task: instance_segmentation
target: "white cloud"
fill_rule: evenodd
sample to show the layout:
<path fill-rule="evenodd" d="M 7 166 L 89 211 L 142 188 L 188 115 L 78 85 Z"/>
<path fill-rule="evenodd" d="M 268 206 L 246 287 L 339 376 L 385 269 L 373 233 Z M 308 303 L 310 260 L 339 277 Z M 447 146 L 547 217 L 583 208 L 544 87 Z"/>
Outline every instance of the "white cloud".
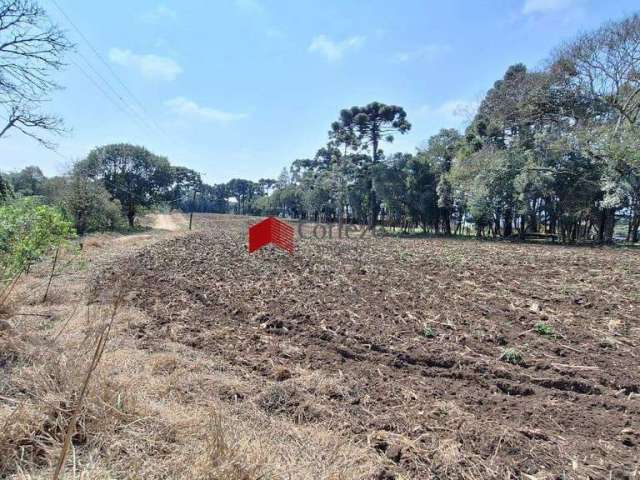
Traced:
<path fill-rule="evenodd" d="M 264 8 L 261 3 L 257 0 L 235 0 L 236 7 L 245 13 L 253 15 L 260 15 L 264 13 Z"/>
<path fill-rule="evenodd" d="M 437 57 L 451 51 L 451 47 L 449 45 L 435 44 L 429 44 L 410 51 L 397 52 L 394 56 L 393 60 L 400 63 L 416 60 L 432 61 Z"/>
<path fill-rule="evenodd" d="M 202 106 L 193 101 L 181 96 L 165 101 L 164 104 L 177 115 L 191 118 L 199 120 L 225 124 L 229 123 L 233 121 L 240 120 L 247 117 L 247 114 L 239 113 L 232 113 L 208 107 Z"/>
<path fill-rule="evenodd" d="M 158 4 L 157 6 L 141 15 L 141 19 L 146 22 L 155 24 L 159 23 L 163 20 L 174 20 L 178 17 L 176 11 L 162 4 Z"/>
<path fill-rule="evenodd" d="M 524 15 L 535 14 L 542 14 L 557 11 L 562 11 L 574 6 L 576 4 L 576 0 L 525 0 L 522 12 Z"/>
<path fill-rule="evenodd" d="M 167 81 L 173 81 L 183 70 L 181 66 L 171 58 L 160 56 L 153 54 L 137 54 L 127 49 L 112 48 L 109 52 L 109 58 L 111 62 L 122 66 L 134 68 L 141 73 L 144 77 L 152 79 L 159 79 Z"/>
<path fill-rule="evenodd" d="M 341 60 L 348 51 L 356 50 L 362 46 L 365 40 L 365 37 L 359 36 L 353 36 L 341 41 L 333 41 L 325 35 L 317 35 L 312 41 L 308 49 L 309 52 L 316 52 L 321 54 L 330 62 L 335 62 Z"/>

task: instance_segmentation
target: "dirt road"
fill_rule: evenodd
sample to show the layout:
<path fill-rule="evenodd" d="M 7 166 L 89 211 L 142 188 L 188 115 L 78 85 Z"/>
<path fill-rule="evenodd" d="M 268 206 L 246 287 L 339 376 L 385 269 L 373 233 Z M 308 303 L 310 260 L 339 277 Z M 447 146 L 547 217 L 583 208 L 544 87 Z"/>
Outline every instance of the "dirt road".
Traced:
<path fill-rule="evenodd" d="M 168 214 L 154 214 L 147 216 L 150 222 L 150 226 L 155 229 L 173 231 L 185 230 L 188 226 L 188 221 L 185 215 L 177 213 L 170 213 Z"/>

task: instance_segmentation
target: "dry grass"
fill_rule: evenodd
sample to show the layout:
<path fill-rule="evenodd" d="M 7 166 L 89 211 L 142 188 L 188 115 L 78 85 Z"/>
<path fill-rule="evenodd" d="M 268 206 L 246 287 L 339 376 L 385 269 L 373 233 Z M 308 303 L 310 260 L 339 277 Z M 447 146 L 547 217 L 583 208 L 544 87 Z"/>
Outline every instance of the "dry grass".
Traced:
<path fill-rule="evenodd" d="M 61 478 L 74 479 L 154 478 L 242 480 L 259 479 L 356 479 L 373 477 L 382 460 L 365 445 L 357 445 L 320 425 L 296 423 L 285 417 L 272 416 L 258 405 L 233 402 L 255 392 L 255 385 L 236 376 L 218 361 L 167 339 L 162 352 L 153 352 L 140 347 L 134 332 L 151 321 L 141 312 L 125 305 L 118 310 L 102 359 L 90 378 L 83 402 L 78 410 L 77 422 Z M 86 241 L 81 255 L 65 259 L 65 275 L 55 278 L 46 303 L 40 303 L 50 265 L 42 264 L 20 282 L 7 308 L 0 314 L 5 328 L 0 328 L 0 478 L 31 479 L 51 479 L 83 383 L 99 339 L 113 308 L 111 299 L 84 290 L 94 272 L 122 254 L 175 232 L 127 237 L 100 235 Z"/>

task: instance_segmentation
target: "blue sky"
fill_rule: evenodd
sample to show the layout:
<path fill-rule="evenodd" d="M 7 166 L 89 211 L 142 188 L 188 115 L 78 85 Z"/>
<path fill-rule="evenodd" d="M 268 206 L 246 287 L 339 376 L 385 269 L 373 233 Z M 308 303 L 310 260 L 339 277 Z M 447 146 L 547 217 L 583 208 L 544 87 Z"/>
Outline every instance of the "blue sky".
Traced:
<path fill-rule="evenodd" d="M 73 160 L 83 158 L 94 146 L 120 141 L 143 145 L 155 153 L 168 156 L 173 164 L 187 166 L 204 173 L 207 183 L 226 181 L 233 177 L 249 178 L 274 177 L 295 159 L 312 156 L 326 141 L 329 126 L 342 108 L 377 101 L 404 106 L 413 125 L 411 133 L 399 138 L 385 151 L 412 151 L 442 127 L 462 127 L 482 96 L 512 63 L 522 62 L 531 67 L 539 67 L 554 47 L 583 31 L 636 11 L 637 0 L 598 1 L 594 0 L 363 1 L 325 0 L 123 1 L 41 0 L 43 5 L 78 46 L 68 58 L 68 66 L 58 77 L 65 90 L 57 92 L 47 109 L 62 116 L 71 132 L 60 140 L 57 154 L 16 133 L 0 141 L 0 169 L 13 170 L 35 163 L 48 175 L 63 173 Z M 63 10 L 99 53 L 99 58 L 63 15 Z"/>

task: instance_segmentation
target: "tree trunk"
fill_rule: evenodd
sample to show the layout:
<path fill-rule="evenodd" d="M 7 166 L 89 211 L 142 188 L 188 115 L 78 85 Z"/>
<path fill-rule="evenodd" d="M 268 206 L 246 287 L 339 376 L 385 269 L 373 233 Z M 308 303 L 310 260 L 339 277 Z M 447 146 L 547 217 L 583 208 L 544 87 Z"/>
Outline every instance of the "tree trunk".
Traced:
<path fill-rule="evenodd" d="M 577 220 L 579 221 L 573 223 L 570 232 L 570 243 L 575 244 L 577 240 L 579 226 L 580 224 L 580 220 Z"/>
<path fill-rule="evenodd" d="M 530 232 L 533 233 L 537 233 L 538 231 L 538 221 L 536 209 L 535 204 L 534 205 L 534 206 L 530 212 L 529 215 L 529 223 L 528 227 Z"/>
<path fill-rule="evenodd" d="M 128 223 L 130 228 L 134 228 L 135 212 L 135 207 L 132 203 L 128 206 L 127 215 Z"/>
<path fill-rule="evenodd" d="M 369 182 L 370 182 L 369 188 L 370 194 L 370 215 L 369 227 L 373 230 L 376 226 L 379 207 L 377 201 L 377 197 L 376 193 L 374 189 L 373 180 L 372 176 L 373 172 L 369 172 L 370 176 Z M 377 163 L 378 147 L 378 140 L 374 138 L 372 144 L 373 164 Z"/>
<path fill-rule="evenodd" d="M 597 239 L 600 244 L 604 243 L 604 234 L 606 219 L 605 210 L 601 210 L 599 218 L 598 233 L 598 239 Z"/>
<path fill-rule="evenodd" d="M 557 215 L 555 211 L 556 210 L 552 208 L 549 212 L 549 233 L 554 234 L 556 234 L 557 226 Z"/>
<path fill-rule="evenodd" d="M 615 223 L 615 209 L 611 208 L 603 208 L 601 212 L 600 219 L 600 226 L 598 234 L 598 243 L 603 244 L 609 244 L 613 243 L 613 238 Z"/>
<path fill-rule="evenodd" d="M 513 232 L 513 222 L 512 213 L 511 209 L 507 209 L 504 214 L 504 223 L 503 236 L 504 238 L 508 238 L 512 236 Z"/>
<path fill-rule="evenodd" d="M 444 210 L 443 208 L 443 230 L 446 236 L 451 236 L 451 226 L 450 213 L 449 209 L 445 208 Z"/>
<path fill-rule="evenodd" d="M 630 241 L 633 243 L 637 243 L 639 241 L 640 219 L 640 215 L 637 211 L 634 215 L 632 222 L 631 237 Z"/>
<path fill-rule="evenodd" d="M 76 214 L 76 218 L 75 225 L 78 235 L 82 236 L 86 233 L 87 227 L 87 218 L 85 210 L 81 210 Z"/>
<path fill-rule="evenodd" d="M 519 236 L 521 240 L 525 240 L 525 239 L 526 229 L 525 231 L 526 222 L 525 215 L 521 215 L 520 220 Z"/>

